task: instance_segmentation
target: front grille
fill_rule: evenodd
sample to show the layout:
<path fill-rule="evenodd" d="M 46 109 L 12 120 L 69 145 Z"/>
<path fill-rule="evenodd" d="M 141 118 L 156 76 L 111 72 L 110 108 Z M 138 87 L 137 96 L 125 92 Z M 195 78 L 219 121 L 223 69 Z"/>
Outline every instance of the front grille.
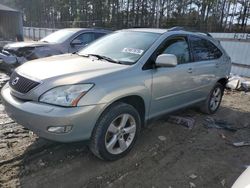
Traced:
<path fill-rule="evenodd" d="M 28 92 L 35 87 L 40 84 L 40 83 L 29 79 L 24 77 L 20 75 L 15 72 L 13 72 L 10 78 L 9 83 L 10 87 L 16 91 L 24 94 Z"/>

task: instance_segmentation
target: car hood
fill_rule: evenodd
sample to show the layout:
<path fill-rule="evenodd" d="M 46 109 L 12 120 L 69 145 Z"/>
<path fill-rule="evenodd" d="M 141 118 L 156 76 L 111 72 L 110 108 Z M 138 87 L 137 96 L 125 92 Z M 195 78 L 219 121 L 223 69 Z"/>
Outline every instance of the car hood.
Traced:
<path fill-rule="evenodd" d="M 81 74 L 81 80 L 85 80 L 92 77 L 98 76 L 109 73 L 119 70 L 124 69 L 128 67 L 128 65 L 124 65 L 112 63 L 104 61 L 86 57 L 82 57 L 74 54 L 66 54 L 62 55 L 59 55 L 41 59 L 30 61 L 17 68 L 16 71 L 17 73 L 34 80 L 43 80 L 51 78 L 60 77 L 73 76 Z"/>
<path fill-rule="evenodd" d="M 52 45 L 50 44 L 45 42 L 39 41 L 31 41 L 27 42 L 21 42 L 11 43 L 4 46 L 4 49 L 7 50 L 16 50 L 20 48 L 29 47 L 38 47 Z"/>

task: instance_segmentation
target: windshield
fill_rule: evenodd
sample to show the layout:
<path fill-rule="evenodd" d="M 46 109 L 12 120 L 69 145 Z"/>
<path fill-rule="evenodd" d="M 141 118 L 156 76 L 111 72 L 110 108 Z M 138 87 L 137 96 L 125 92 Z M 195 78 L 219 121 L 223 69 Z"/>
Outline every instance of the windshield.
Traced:
<path fill-rule="evenodd" d="M 51 34 L 40 40 L 40 41 L 44 42 L 53 43 L 61 43 L 63 42 L 72 36 L 75 32 L 76 31 L 66 30 L 60 30 L 58 31 L 57 31 Z"/>
<path fill-rule="evenodd" d="M 160 34 L 155 33 L 139 32 L 121 31 L 123 32 L 116 32 L 112 34 L 106 36 L 98 40 L 81 50 L 81 51 L 77 53 L 80 55 L 97 54 L 96 55 L 108 57 L 118 61 L 125 64 L 132 64 L 136 62 L 145 52 L 153 43 L 159 36 Z"/>

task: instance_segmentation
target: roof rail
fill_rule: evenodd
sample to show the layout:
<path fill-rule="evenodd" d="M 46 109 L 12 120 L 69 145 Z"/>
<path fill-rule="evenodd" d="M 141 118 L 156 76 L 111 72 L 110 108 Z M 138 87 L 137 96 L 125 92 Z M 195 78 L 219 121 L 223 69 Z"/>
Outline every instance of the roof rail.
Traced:
<path fill-rule="evenodd" d="M 207 36 L 212 37 L 212 35 L 207 32 L 204 32 L 189 28 L 182 27 L 180 26 L 175 26 L 177 27 L 173 27 L 167 30 L 170 31 L 185 31 L 194 32 L 207 35 Z"/>
<path fill-rule="evenodd" d="M 185 28 L 180 26 L 175 26 L 177 27 L 173 27 L 167 30 L 170 31 L 178 31 L 182 30 L 185 31 L 186 29 Z"/>

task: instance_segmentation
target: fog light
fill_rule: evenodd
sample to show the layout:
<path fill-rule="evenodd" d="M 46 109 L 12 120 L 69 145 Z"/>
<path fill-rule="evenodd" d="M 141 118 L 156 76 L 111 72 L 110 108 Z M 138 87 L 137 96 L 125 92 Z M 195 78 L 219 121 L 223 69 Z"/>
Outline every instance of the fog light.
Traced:
<path fill-rule="evenodd" d="M 72 126 L 70 125 L 66 125 L 68 126 L 52 126 L 47 128 L 48 132 L 57 133 L 67 133 L 71 131 L 72 130 Z"/>

